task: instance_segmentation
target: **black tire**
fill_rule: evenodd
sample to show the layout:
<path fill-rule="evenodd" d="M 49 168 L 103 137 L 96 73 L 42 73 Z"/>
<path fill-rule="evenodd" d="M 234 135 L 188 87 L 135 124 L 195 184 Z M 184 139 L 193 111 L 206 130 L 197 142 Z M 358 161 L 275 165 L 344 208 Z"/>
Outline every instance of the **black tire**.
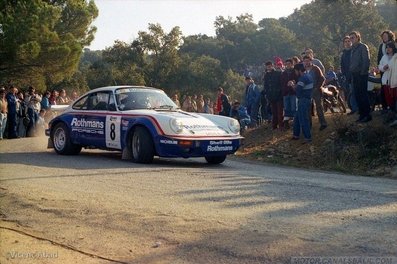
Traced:
<path fill-rule="evenodd" d="M 131 143 L 132 158 L 133 162 L 140 163 L 146 163 L 144 164 L 152 163 L 154 156 L 154 146 L 152 138 L 149 132 L 146 128 L 141 127 L 137 127 L 134 132 Z"/>
<path fill-rule="evenodd" d="M 70 133 L 67 127 L 64 123 L 58 123 L 51 132 L 51 139 L 55 150 L 57 154 L 64 155 L 75 155 L 79 154 L 82 148 L 80 145 L 73 144 L 70 137 Z"/>
<path fill-rule="evenodd" d="M 220 156 L 207 156 L 205 157 L 206 161 L 210 164 L 219 164 L 225 161 L 226 157 L 226 155 L 222 155 Z"/>

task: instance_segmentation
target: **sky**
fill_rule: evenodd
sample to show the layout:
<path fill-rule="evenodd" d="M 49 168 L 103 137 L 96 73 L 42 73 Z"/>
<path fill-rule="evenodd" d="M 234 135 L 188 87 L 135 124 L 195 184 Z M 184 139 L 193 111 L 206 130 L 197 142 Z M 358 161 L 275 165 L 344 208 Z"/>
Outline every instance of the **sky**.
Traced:
<path fill-rule="evenodd" d="M 234 19 L 237 16 L 247 13 L 253 15 L 254 22 L 257 23 L 264 18 L 274 18 L 285 17 L 293 13 L 294 9 L 298 8 L 306 3 L 310 3 L 312 0 L 94 0 L 99 12 L 99 14 L 93 24 L 98 28 L 94 40 L 88 48 L 92 50 L 99 50 L 113 46 L 115 40 L 120 40 L 129 43 L 138 37 L 138 31 L 148 31 L 148 23 L 159 23 L 165 32 L 169 32 L 174 26 L 179 26 L 184 36 L 199 34 L 205 34 L 209 36 L 215 36 L 214 22 L 217 16 L 230 17 Z"/>

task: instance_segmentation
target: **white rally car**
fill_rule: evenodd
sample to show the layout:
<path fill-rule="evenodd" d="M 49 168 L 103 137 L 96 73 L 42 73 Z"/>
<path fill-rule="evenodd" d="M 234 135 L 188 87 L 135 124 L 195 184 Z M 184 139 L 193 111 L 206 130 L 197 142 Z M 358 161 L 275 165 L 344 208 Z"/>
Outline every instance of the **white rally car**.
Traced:
<path fill-rule="evenodd" d="M 239 148 L 241 139 L 239 122 L 232 118 L 216 115 L 192 113 L 181 111 L 162 90 L 154 88 L 137 86 L 114 86 L 95 89 L 88 92 L 77 100 L 62 113 L 49 122 L 49 127 L 46 131 L 46 135 L 50 137 L 48 146 L 55 149 L 58 154 L 67 155 L 78 154 L 82 148 L 96 148 L 110 150 L 121 150 L 123 159 L 129 158 L 138 163 L 151 163 L 154 156 L 167 157 L 205 157 L 208 163 L 218 164 L 223 162 L 228 154 L 233 154 Z"/>

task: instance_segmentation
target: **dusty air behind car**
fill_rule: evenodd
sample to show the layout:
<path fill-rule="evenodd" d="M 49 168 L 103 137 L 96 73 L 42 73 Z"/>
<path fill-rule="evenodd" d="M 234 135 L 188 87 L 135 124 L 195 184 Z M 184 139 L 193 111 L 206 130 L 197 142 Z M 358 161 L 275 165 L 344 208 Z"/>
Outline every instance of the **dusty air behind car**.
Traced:
<path fill-rule="evenodd" d="M 208 163 L 218 164 L 223 162 L 228 154 L 233 154 L 239 148 L 241 137 L 239 133 L 240 127 L 237 120 L 223 116 L 193 113 L 181 111 L 163 91 L 155 88 L 134 86 L 113 86 L 94 89 L 79 98 L 60 115 L 51 120 L 45 134 L 50 137 L 48 146 L 55 149 L 58 154 L 67 155 L 78 154 L 82 148 L 96 148 L 108 150 L 121 150 L 123 159 L 131 159 L 135 162 L 142 163 L 151 163 L 154 156 L 165 157 L 205 157 Z"/>

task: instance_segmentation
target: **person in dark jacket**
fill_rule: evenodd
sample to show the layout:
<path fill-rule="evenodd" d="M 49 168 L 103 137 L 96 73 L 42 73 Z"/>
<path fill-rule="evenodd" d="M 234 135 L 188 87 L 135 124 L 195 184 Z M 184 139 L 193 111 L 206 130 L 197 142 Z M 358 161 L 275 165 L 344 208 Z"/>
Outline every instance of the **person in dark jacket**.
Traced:
<path fill-rule="evenodd" d="M 310 125 L 309 113 L 311 104 L 313 85 L 312 75 L 306 72 L 306 70 L 303 64 L 294 64 L 294 69 L 299 77 L 298 82 L 290 81 L 291 85 L 294 85 L 294 89 L 296 90 L 296 94 L 298 99 L 298 106 L 296 114 L 294 119 L 293 132 L 292 140 L 298 140 L 302 131 L 306 143 L 310 143 L 312 140 Z"/>
<path fill-rule="evenodd" d="M 352 48 L 350 65 L 349 69 L 351 74 L 353 87 L 358 106 L 359 114 L 359 118 L 356 122 L 367 122 L 372 120 L 372 117 L 370 113 L 370 104 L 367 90 L 370 61 L 370 57 L 369 50 L 367 45 L 361 42 L 361 34 L 357 31 L 352 31 L 349 35 L 353 45 Z"/>
<path fill-rule="evenodd" d="M 284 112 L 284 128 L 288 129 L 289 125 L 289 120 L 293 120 L 295 115 L 297 106 L 296 102 L 297 98 L 296 97 L 296 93 L 292 85 L 290 85 L 289 81 L 294 80 L 296 83 L 298 80 L 298 75 L 296 75 L 294 68 L 294 63 L 292 59 L 287 59 L 285 62 L 285 69 L 281 75 L 281 81 L 280 79 L 281 85 L 283 98 Z"/>
<path fill-rule="evenodd" d="M 351 110 L 349 114 L 354 114 L 357 110 L 357 104 L 353 89 L 351 83 L 350 63 L 351 55 L 352 43 L 349 36 L 344 36 L 343 41 L 344 49 L 341 56 L 341 70 L 344 81 L 344 87 L 346 92 L 346 96 L 348 104 Z"/>
<path fill-rule="evenodd" d="M 6 98 L 8 105 L 8 114 L 7 118 L 8 122 L 7 126 L 8 128 L 8 137 L 9 139 L 18 138 L 17 129 L 17 108 L 18 100 L 16 95 L 18 90 L 17 89 L 17 88 L 11 85 L 8 94 L 7 93 Z"/>
<path fill-rule="evenodd" d="M 219 113 L 219 115 L 228 116 L 229 116 L 230 111 L 231 107 L 229 100 L 226 94 L 225 95 L 222 87 L 219 87 L 218 90 L 218 97 L 217 101 Z"/>
<path fill-rule="evenodd" d="M 266 91 L 266 94 L 271 106 L 272 116 L 272 127 L 274 130 L 278 128 L 282 130 L 284 128 L 283 123 L 283 98 L 281 86 L 281 72 L 275 70 L 273 63 L 270 61 L 265 62 L 266 71 L 264 77 L 264 91 Z"/>

